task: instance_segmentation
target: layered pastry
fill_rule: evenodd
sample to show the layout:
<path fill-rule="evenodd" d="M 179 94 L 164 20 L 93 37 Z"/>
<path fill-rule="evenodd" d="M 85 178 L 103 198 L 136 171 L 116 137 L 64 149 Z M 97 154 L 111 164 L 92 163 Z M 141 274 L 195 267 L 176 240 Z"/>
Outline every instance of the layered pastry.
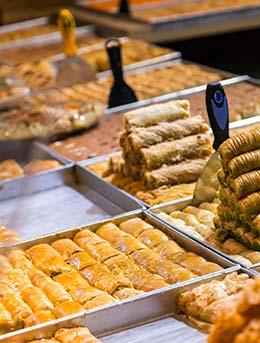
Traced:
<path fill-rule="evenodd" d="M 55 334 L 50 338 L 45 338 L 28 342 L 29 343 L 68 343 L 75 342 L 94 343 L 98 343 L 100 342 L 96 337 L 91 334 L 88 328 L 84 327 L 74 327 L 72 328 L 62 328 L 55 332 Z"/>
<path fill-rule="evenodd" d="M 30 162 L 22 167 L 19 163 L 14 160 L 4 160 L 4 161 L 0 163 L 0 182 L 2 181 L 14 179 L 20 177 L 27 175 L 33 175 L 42 172 L 59 168 L 62 166 L 61 163 L 55 160 L 34 160 Z"/>
<path fill-rule="evenodd" d="M 27 139 L 40 137 L 51 138 L 67 135 L 69 133 L 89 128 L 96 124 L 104 110 L 104 106 L 94 102 L 70 101 L 67 103 L 52 102 L 48 101 L 44 103 L 45 99 L 37 98 L 37 102 L 29 97 L 22 100 L 13 108 L 1 112 L 0 133 L 0 140 L 4 140 Z"/>
<path fill-rule="evenodd" d="M 256 343 L 260 341 L 260 281 L 259 277 L 256 281 L 251 283 L 243 289 L 235 299 L 228 299 L 223 309 L 219 312 L 216 320 L 210 332 L 208 339 L 208 343 L 227 343 L 231 342 L 240 343 Z"/>
<path fill-rule="evenodd" d="M 260 178 L 260 161 L 259 157 L 260 139 L 260 127 L 238 134 L 222 143 L 219 149 L 220 162 L 222 167 L 218 172 L 217 176 L 220 184 L 219 189 L 219 196 L 221 203 L 218 207 L 218 219 L 217 224 L 220 237 L 231 237 L 240 242 L 249 248 L 260 252 L 260 188 L 259 184 Z"/>
<path fill-rule="evenodd" d="M 94 165 L 89 168 L 113 184 L 125 190 L 151 205 L 161 202 L 191 195 L 194 189 L 194 185 L 212 152 L 211 141 L 208 124 L 199 116 L 190 116 L 190 103 L 186 100 L 178 100 L 150 106 L 125 113 L 124 118 L 124 130 L 120 137 L 120 143 L 122 150 L 122 156 L 112 156 L 106 164 Z"/>
<path fill-rule="evenodd" d="M 95 233 L 87 229 L 80 230 L 71 239 L 63 238 L 53 241 L 51 245 L 46 243 L 36 244 L 23 251 L 16 248 L 8 251 L 7 256 L 0 255 L 0 329 L 2 333 L 21 328 L 35 325 L 76 313 L 96 308 L 132 297 L 140 296 L 144 293 L 214 272 L 221 271 L 220 266 L 184 249 L 162 232 L 140 218 L 132 218 L 123 222 L 118 226 L 112 223 L 106 223 L 100 226 Z M 56 335 L 55 339 L 60 340 Z"/>
<path fill-rule="evenodd" d="M 195 326 L 204 331 L 209 331 L 214 323 L 218 320 L 218 316 L 227 303 L 232 303 L 241 297 L 241 291 L 251 287 L 254 288 L 258 284 L 246 274 L 238 274 L 235 272 L 226 276 L 221 280 L 215 280 L 204 283 L 180 294 L 177 299 L 177 311 L 182 314 Z M 230 322 L 231 325 L 234 325 L 234 322 Z M 224 343 L 224 337 L 222 337 L 223 341 Z M 230 343 L 231 341 L 225 341 Z"/>
<path fill-rule="evenodd" d="M 169 213 L 159 212 L 158 216 L 172 225 L 176 228 L 208 244 L 214 248 L 224 253 L 238 262 L 248 266 L 260 263 L 260 252 L 253 249 L 249 249 L 244 245 L 230 237 L 226 236 L 220 236 L 218 225 L 218 215 L 220 200 L 216 199 L 211 203 L 201 203 L 198 208 L 191 205 L 181 210 L 176 210 Z M 222 211 L 221 206 L 219 211 Z"/>
<path fill-rule="evenodd" d="M 20 28 L 20 29 L 13 31 L 1 32 L 0 35 L 0 43 L 5 43 L 22 39 L 31 38 L 35 36 L 51 33 L 59 30 L 57 28 L 55 25 L 47 24 L 42 24 L 36 26 Z"/>
<path fill-rule="evenodd" d="M 13 243 L 19 241 L 19 237 L 17 233 L 13 230 L 9 229 L 8 230 L 5 226 L 0 224 L 0 247 L 2 244 L 6 244 Z"/>

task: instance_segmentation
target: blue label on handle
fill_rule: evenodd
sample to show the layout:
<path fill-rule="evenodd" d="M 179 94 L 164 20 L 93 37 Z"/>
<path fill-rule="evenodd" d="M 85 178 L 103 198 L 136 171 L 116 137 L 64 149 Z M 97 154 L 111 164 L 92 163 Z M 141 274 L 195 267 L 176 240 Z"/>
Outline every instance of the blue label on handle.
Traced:
<path fill-rule="evenodd" d="M 214 96 L 214 100 L 211 100 L 212 108 L 214 112 L 214 115 L 219 126 L 222 130 L 226 128 L 228 118 L 227 113 L 227 100 L 220 91 L 216 91 L 215 95 Z"/>

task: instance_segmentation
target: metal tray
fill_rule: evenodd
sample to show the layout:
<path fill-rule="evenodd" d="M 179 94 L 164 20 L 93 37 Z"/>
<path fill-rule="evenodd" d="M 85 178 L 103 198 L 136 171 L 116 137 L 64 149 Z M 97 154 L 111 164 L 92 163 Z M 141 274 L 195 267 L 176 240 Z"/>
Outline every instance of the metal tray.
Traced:
<path fill-rule="evenodd" d="M 109 157 L 114 156 L 120 154 L 120 152 L 116 152 L 116 153 L 107 154 L 105 155 L 89 159 L 77 162 L 76 164 L 84 169 L 87 169 L 90 174 L 95 178 L 105 185 L 108 185 L 111 190 L 111 192 L 115 192 L 115 193 L 119 192 L 122 193 L 122 192 L 126 195 L 130 196 L 135 199 L 143 206 L 148 208 L 152 207 L 150 205 L 137 198 L 133 196 L 132 196 L 124 190 L 121 189 L 106 181 L 101 177 L 96 174 L 90 170 L 89 169 L 90 166 L 93 165 L 107 161 Z M 260 123 L 260 115 L 258 116 L 257 116 L 245 119 L 230 123 L 230 131 L 241 128 L 245 128 L 251 125 L 258 123 Z M 163 204 L 158 205 L 156 206 L 161 206 L 165 205 L 165 203 Z M 181 200 L 177 200 L 177 202 L 182 200 L 180 199 Z M 174 203 L 176 202 L 175 200 Z"/>
<path fill-rule="evenodd" d="M 118 224 L 125 220 L 137 216 L 147 220 L 153 225 L 172 237 L 176 242 L 186 249 L 202 256 L 213 262 L 220 264 L 227 269 L 194 279 L 141 295 L 126 301 L 118 301 L 114 304 L 84 312 L 30 328 L 21 330 L 15 332 L 0 336 L 0 342 L 23 342 L 25 339 L 30 340 L 47 335 L 51 335 L 57 328 L 67 326 L 83 326 L 87 325 L 94 335 L 105 336 L 113 332 L 117 331 L 159 318 L 171 315 L 175 310 L 175 300 L 180 291 L 186 290 L 185 286 L 191 287 L 198 284 L 224 275 L 233 271 L 239 270 L 239 266 L 199 244 L 156 218 L 145 211 L 139 210 L 114 218 L 89 225 L 63 231 L 33 239 L 13 244 L 0 249 L 0 254 L 7 254 L 14 247 L 23 249 L 27 249 L 33 245 L 43 243 L 51 243 L 57 239 L 66 238 L 72 238 L 80 229 L 88 228 L 95 232 L 104 223 L 111 222 Z M 240 270 L 254 277 L 255 273 L 250 270 Z M 191 330 L 191 334 L 196 330 Z M 189 327 L 185 326 L 186 331 Z"/>
<path fill-rule="evenodd" d="M 127 196 L 122 192 L 112 193 L 110 188 L 95 178 L 87 171 L 80 167 L 70 164 L 63 167 L 33 176 L 16 179 L 8 181 L 0 185 L 0 222 L 6 226 L 15 230 L 22 239 L 27 239 L 41 235 L 43 232 L 47 233 L 60 231 L 71 227 L 93 222 L 106 218 L 142 208 L 142 207 L 133 197 Z"/>
<path fill-rule="evenodd" d="M 252 269 L 260 274 L 260 263 L 254 265 L 253 264 Z"/>
<path fill-rule="evenodd" d="M 158 213 L 163 212 L 168 214 L 174 211 L 180 210 L 180 211 L 192 204 L 192 198 L 190 197 L 191 198 L 187 198 L 170 202 L 152 207 L 148 210 L 149 213 L 157 218 L 159 218 L 157 215 Z M 245 264 L 239 262 L 227 255 L 225 253 L 214 248 L 208 243 L 204 241 L 202 241 L 195 237 L 187 233 L 185 233 L 171 224 L 164 220 L 160 218 L 161 220 L 169 225 L 175 229 L 181 232 L 188 237 L 189 237 L 197 242 L 198 242 L 204 246 L 208 249 L 213 251 L 223 256 L 228 259 L 234 263 L 241 264 L 241 266 L 245 268 L 249 268 L 248 266 L 244 265 Z M 254 268 L 254 266 L 249 267 Z"/>
<path fill-rule="evenodd" d="M 4 43 L 0 43 L 0 51 L 3 50 L 34 45 L 39 44 L 39 38 L 41 43 L 47 42 L 45 43 L 57 42 L 61 41 L 61 36 L 59 32 L 51 32 L 53 33 L 39 34 L 39 35 L 27 38 L 23 38 L 16 40 Z M 10 32 L 14 32 L 22 29 L 34 27 L 41 25 L 50 23 L 55 24 L 55 18 L 58 14 L 55 14 L 49 17 L 43 17 L 12 24 L 5 25 L 0 27 L 0 34 Z M 77 37 L 81 37 L 87 34 L 93 34 L 94 30 L 93 25 L 82 25 L 84 26 L 77 27 L 76 32 Z M 76 19 L 77 22 L 77 16 Z"/>
<path fill-rule="evenodd" d="M 93 9 L 88 8 L 79 1 L 74 7 L 73 12 L 83 20 L 87 20 L 97 26 L 102 34 L 106 36 L 113 34 L 116 35 L 126 35 L 135 38 L 141 38 L 153 42 L 174 41 L 197 37 L 206 36 L 240 30 L 244 30 L 259 27 L 260 5 L 250 6 L 244 6 L 236 9 L 222 10 L 207 12 L 202 12 L 195 15 L 187 15 L 158 19 L 150 22 L 129 16 L 125 16 L 107 12 L 103 12 Z"/>

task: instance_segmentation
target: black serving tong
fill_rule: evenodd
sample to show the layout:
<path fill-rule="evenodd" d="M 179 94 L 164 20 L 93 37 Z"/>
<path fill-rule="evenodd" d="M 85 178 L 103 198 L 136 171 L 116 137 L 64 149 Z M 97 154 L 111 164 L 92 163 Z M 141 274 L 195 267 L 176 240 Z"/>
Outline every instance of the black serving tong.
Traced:
<path fill-rule="evenodd" d="M 130 16 L 130 6 L 128 0 L 121 0 L 120 2 L 118 14 L 124 15 L 126 16 Z"/>
<path fill-rule="evenodd" d="M 203 170 L 196 184 L 193 197 L 193 204 L 197 205 L 203 202 L 211 202 L 216 197 L 216 193 L 218 186 L 218 182 L 216 174 L 220 166 L 218 155 L 218 149 L 223 142 L 229 138 L 229 120 L 228 101 L 224 90 L 222 86 L 219 82 L 207 84 L 206 95 L 206 104 L 208 116 L 210 122 L 214 137 L 213 147 L 215 151 L 208 161 Z"/>
<path fill-rule="evenodd" d="M 115 38 L 112 38 L 106 41 L 106 48 L 109 58 L 114 80 L 110 93 L 109 98 L 109 108 L 123 105 L 131 103 L 138 101 L 134 91 L 129 87 L 125 81 L 122 68 L 121 49 L 121 45 L 119 40 Z"/>

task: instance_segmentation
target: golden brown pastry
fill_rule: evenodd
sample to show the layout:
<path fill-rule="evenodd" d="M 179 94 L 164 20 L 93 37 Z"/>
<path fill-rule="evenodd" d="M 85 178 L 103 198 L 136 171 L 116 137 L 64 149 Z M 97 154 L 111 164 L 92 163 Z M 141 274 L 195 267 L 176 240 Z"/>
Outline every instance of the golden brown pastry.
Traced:
<path fill-rule="evenodd" d="M 62 343 L 80 342 L 83 343 L 97 343 L 100 341 L 97 339 L 92 335 L 91 334 L 87 328 L 80 327 L 82 328 L 80 328 L 64 329 L 60 329 L 55 333 L 54 338 L 58 341 Z"/>
<path fill-rule="evenodd" d="M 84 307 L 78 303 L 77 303 L 73 301 L 66 301 L 64 302 L 59 304 L 55 306 L 55 307 L 53 310 L 53 314 L 58 318 L 64 317 L 78 312 L 84 311 Z"/>
<path fill-rule="evenodd" d="M 12 178 L 20 177 L 24 175 L 23 170 L 17 162 L 13 160 L 6 160 L 0 163 L 0 181 L 3 180 L 14 179 Z"/>
<path fill-rule="evenodd" d="M 3 334 L 9 331 L 14 328 L 14 323 L 12 318 L 10 312 L 8 312 L 4 305 L 3 305 L 0 300 L 0 333 Z"/>
<path fill-rule="evenodd" d="M 53 305 L 42 290 L 34 286 L 31 286 L 26 288 L 22 289 L 20 293 L 23 300 L 29 305 L 33 312 L 36 312 L 46 310 L 52 310 L 54 306 Z"/>
<path fill-rule="evenodd" d="M 24 171 L 25 175 L 30 175 L 35 174 L 49 170 L 54 169 L 61 167 L 61 166 L 60 162 L 53 160 L 35 160 L 31 162 L 24 166 Z"/>
<path fill-rule="evenodd" d="M 79 246 L 70 239 L 61 239 L 57 240 L 51 244 L 52 247 L 59 252 L 66 261 L 68 259 L 75 253 L 84 251 Z"/>
<path fill-rule="evenodd" d="M 52 313 L 50 310 L 43 310 L 36 312 L 29 316 L 24 320 L 25 327 L 29 327 L 47 322 L 51 321 L 56 319 L 56 318 Z"/>

